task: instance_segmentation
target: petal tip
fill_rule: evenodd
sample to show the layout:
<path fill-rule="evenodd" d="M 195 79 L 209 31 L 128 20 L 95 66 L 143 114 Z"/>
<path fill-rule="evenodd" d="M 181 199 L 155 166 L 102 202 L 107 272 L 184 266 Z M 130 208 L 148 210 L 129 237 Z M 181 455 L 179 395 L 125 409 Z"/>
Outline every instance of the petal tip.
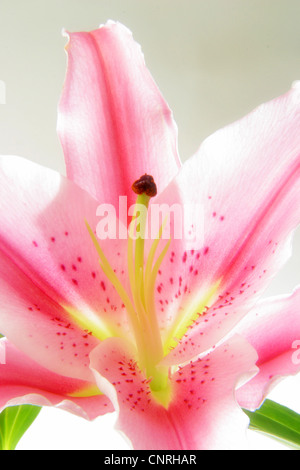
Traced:
<path fill-rule="evenodd" d="M 296 90 L 300 91 L 300 80 L 295 80 L 292 84 L 292 89 L 296 89 Z"/>
<path fill-rule="evenodd" d="M 66 52 L 67 51 L 69 46 L 71 37 L 70 38 L 70 33 L 64 28 L 62 28 L 61 33 L 62 37 L 67 39 L 67 41 L 64 48 L 65 48 Z"/>
<path fill-rule="evenodd" d="M 99 29 L 106 27 L 113 26 L 113 25 L 117 25 L 119 22 L 116 21 L 111 19 L 109 19 L 105 22 L 107 23 L 102 23 L 99 25 Z"/>
<path fill-rule="evenodd" d="M 121 30 L 129 35 L 133 37 L 133 32 L 122 23 L 121 22 L 110 19 L 106 21 L 108 22 L 99 25 L 99 29 L 107 28 L 108 29 L 117 28 Z"/>
<path fill-rule="evenodd" d="M 298 103 L 300 99 L 300 80 L 297 80 L 292 83 L 292 87 L 291 88 L 293 93 L 296 98 L 296 102 Z"/>

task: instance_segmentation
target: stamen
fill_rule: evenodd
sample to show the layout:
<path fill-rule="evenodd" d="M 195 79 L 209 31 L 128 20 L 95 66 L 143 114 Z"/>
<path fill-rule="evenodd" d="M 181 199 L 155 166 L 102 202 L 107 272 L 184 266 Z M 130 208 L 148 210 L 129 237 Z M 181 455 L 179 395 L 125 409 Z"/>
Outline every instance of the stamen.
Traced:
<path fill-rule="evenodd" d="M 110 281 L 117 291 L 126 308 L 128 313 L 130 314 L 130 318 L 132 322 L 133 326 L 136 331 L 137 327 L 137 321 L 135 312 L 132 304 L 129 297 L 122 284 L 113 270 L 105 256 L 91 228 L 86 221 L 86 225 L 93 242 L 97 251 L 101 262 L 99 263 L 101 268 L 106 276 Z"/>
<path fill-rule="evenodd" d="M 162 262 L 170 246 L 171 241 L 170 239 L 159 256 L 155 264 L 151 274 L 148 280 L 148 284 L 146 286 L 146 293 L 147 291 L 146 300 L 146 308 L 152 328 L 152 330 L 156 332 L 156 337 L 157 341 L 154 349 L 155 355 L 155 360 L 157 363 L 164 357 L 162 342 L 160 334 L 159 327 L 156 314 L 155 303 L 155 284 L 157 275 Z"/>
<path fill-rule="evenodd" d="M 161 226 L 160 227 L 159 232 L 157 236 L 152 244 L 149 252 L 148 259 L 146 264 L 145 277 L 145 283 L 147 287 L 149 280 L 149 278 L 151 273 L 153 262 L 157 248 L 167 221 L 168 216 L 167 215 Z"/>

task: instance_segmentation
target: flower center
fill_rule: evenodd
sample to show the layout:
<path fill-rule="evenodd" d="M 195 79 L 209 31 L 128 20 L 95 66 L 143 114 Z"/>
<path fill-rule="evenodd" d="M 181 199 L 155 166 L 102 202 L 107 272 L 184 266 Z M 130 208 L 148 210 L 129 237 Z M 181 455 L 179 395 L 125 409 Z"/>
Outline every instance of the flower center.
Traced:
<path fill-rule="evenodd" d="M 127 253 L 128 271 L 131 295 L 128 294 L 104 254 L 91 228 L 86 224 L 90 235 L 99 255 L 101 268 L 106 276 L 113 285 L 125 306 L 134 335 L 138 356 L 139 366 L 151 380 L 150 385 L 152 391 L 167 395 L 168 385 L 168 368 L 159 366 L 160 361 L 164 358 L 164 351 L 156 314 L 155 301 L 155 282 L 161 264 L 168 250 L 171 240 L 165 245 L 161 253 L 156 257 L 156 252 L 163 233 L 163 223 L 151 247 L 146 261 L 145 259 L 144 248 L 148 209 L 150 198 L 156 195 L 156 186 L 152 176 L 144 175 L 132 185 L 132 189 L 138 195 L 129 229 Z"/>

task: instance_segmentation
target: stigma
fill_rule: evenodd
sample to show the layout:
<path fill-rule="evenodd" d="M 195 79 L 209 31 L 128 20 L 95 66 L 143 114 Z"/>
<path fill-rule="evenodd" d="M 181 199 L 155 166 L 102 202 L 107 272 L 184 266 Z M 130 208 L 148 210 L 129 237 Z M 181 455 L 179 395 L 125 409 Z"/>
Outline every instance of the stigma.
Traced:
<path fill-rule="evenodd" d="M 132 190 L 137 194 L 140 195 L 145 194 L 151 198 L 157 195 L 157 188 L 154 179 L 151 175 L 144 174 L 144 175 L 134 182 L 132 186 Z"/>

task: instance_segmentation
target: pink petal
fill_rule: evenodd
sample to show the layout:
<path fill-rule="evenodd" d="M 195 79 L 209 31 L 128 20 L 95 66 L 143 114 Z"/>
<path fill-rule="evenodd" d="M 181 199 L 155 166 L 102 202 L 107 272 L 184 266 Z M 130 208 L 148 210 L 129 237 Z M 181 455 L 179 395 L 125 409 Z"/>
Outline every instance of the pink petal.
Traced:
<path fill-rule="evenodd" d="M 107 394 L 119 409 L 119 418 L 117 426 L 132 442 L 134 449 L 154 450 L 207 449 L 235 448 L 248 424 L 248 420 L 235 402 L 234 391 L 239 377 L 253 369 L 257 356 L 253 348 L 241 338 L 236 337 L 204 357 L 179 369 L 171 378 L 172 396 L 168 409 L 159 404 L 152 395 L 149 384 L 137 366 L 134 354 L 124 341 L 115 338 L 106 340 L 91 353 L 91 366 L 100 389 L 104 387 Z"/>
<path fill-rule="evenodd" d="M 157 304 L 163 328 L 169 327 L 173 317 L 187 312 L 192 301 L 198 300 L 199 304 L 204 300 L 206 308 L 199 307 L 199 315 L 188 335 L 170 355 L 169 360 L 180 363 L 209 348 L 227 334 L 252 307 L 261 293 L 289 256 L 291 251 L 291 235 L 300 220 L 300 85 L 296 84 L 286 95 L 261 106 L 240 121 L 214 134 L 204 142 L 197 154 L 184 165 L 179 174 L 155 203 L 179 204 L 184 208 L 188 207 L 193 217 L 190 223 L 203 228 L 203 240 L 197 243 L 187 240 L 173 240 L 161 269 L 160 288 L 157 294 Z M 206 300 L 207 292 L 219 285 L 214 296 Z"/>
<path fill-rule="evenodd" d="M 109 22 L 98 30 L 87 33 L 68 33 L 69 41 L 67 46 L 68 58 L 68 69 L 64 89 L 59 108 L 58 130 L 63 147 L 66 160 L 68 177 L 91 194 L 101 202 L 111 203 L 118 207 L 118 195 L 128 195 L 129 206 L 136 200 L 130 188 L 132 183 L 146 172 L 152 174 L 158 185 L 159 191 L 163 190 L 177 172 L 181 164 L 177 155 L 177 131 L 170 111 L 145 65 L 140 46 L 135 43 L 129 30 L 117 23 Z"/>
<path fill-rule="evenodd" d="M 0 187 L 1 209 L 0 242 L 0 331 L 23 352 L 55 372 L 79 378 L 89 379 L 88 356 L 90 351 L 98 342 L 98 329 L 109 327 L 117 333 L 122 329 L 126 331 L 127 320 L 124 307 L 114 288 L 107 280 L 100 268 L 96 251 L 85 225 L 85 219 L 89 221 L 91 227 L 95 227 L 97 222 L 96 213 L 97 203 L 84 191 L 55 172 L 44 168 L 31 162 L 15 157 L 0 157 Z M 126 285 L 126 275 L 124 269 L 124 260 L 120 255 L 121 249 L 119 240 L 105 240 L 103 245 L 110 258 L 117 273 Z M 81 315 L 83 322 L 78 322 L 70 312 L 70 308 Z"/>
<path fill-rule="evenodd" d="M 5 351 L 6 363 L 0 366 L 0 410 L 7 406 L 23 404 L 32 404 L 42 406 L 56 406 L 88 419 L 93 419 L 107 412 L 114 411 L 110 402 L 104 395 L 96 395 L 88 397 L 78 397 L 80 394 L 85 395 L 92 386 L 94 389 L 96 384 L 68 378 L 54 373 L 42 367 L 37 363 L 21 353 L 9 342 L 5 341 Z"/>
<path fill-rule="evenodd" d="M 272 388 L 281 378 L 289 375 L 293 375 L 300 371 L 300 355 L 296 348 L 300 346 L 300 317 L 299 313 L 300 297 L 300 288 L 290 296 L 261 302 L 250 314 L 246 316 L 236 330 L 249 341 L 257 351 L 259 357 L 257 364 L 260 370 L 259 374 L 241 388 L 238 392 L 237 396 L 240 404 L 244 407 L 250 409 L 258 408 Z"/>

